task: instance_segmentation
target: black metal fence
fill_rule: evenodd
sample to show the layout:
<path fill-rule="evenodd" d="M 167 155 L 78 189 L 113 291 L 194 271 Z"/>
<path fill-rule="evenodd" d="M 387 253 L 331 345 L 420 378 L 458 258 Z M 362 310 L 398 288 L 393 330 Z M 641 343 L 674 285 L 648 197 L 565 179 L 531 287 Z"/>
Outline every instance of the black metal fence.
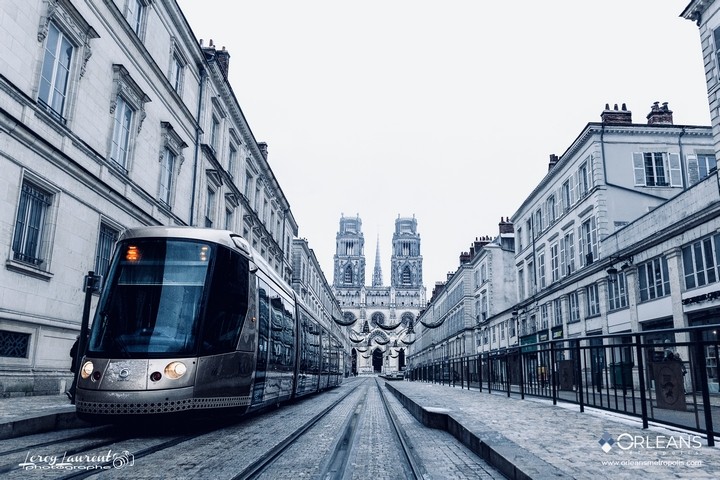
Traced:
<path fill-rule="evenodd" d="M 718 370 L 719 346 L 718 325 L 692 328 L 591 336 L 524 344 L 510 348 L 463 357 L 438 359 L 419 364 L 409 364 L 405 377 L 413 381 L 431 382 L 490 392 L 504 392 L 509 396 L 521 397 L 530 396 L 549 398 L 556 404 L 560 401 L 578 404 L 581 412 L 586 406 L 641 417 L 644 429 L 651 422 L 683 428 L 705 434 L 709 446 L 714 446 L 714 427 L 720 419 L 720 374 Z"/>

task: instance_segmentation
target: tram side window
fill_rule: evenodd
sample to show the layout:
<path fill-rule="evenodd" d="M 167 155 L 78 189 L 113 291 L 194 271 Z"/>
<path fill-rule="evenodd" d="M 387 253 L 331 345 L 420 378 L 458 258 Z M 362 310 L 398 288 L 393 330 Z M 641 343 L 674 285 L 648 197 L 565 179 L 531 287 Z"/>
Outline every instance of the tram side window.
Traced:
<path fill-rule="evenodd" d="M 276 369 L 280 369 L 284 363 L 284 349 L 283 334 L 284 328 L 283 305 L 282 299 L 273 291 L 273 296 L 270 300 L 270 311 L 271 325 L 270 338 L 271 342 L 270 355 L 270 364 Z"/>
<path fill-rule="evenodd" d="M 259 327 L 259 337 L 257 366 L 258 370 L 265 370 L 267 362 L 268 342 L 268 335 L 270 320 L 269 321 L 270 309 L 268 292 L 268 288 L 264 283 L 260 282 L 258 307 Z"/>
<path fill-rule="evenodd" d="M 206 310 L 204 329 L 203 353 L 224 353 L 232 351 L 236 348 L 243 321 L 247 313 L 248 305 L 249 272 L 247 259 L 223 248 L 219 248 L 217 254 Z"/>
<path fill-rule="evenodd" d="M 320 328 L 312 319 L 308 324 L 309 331 L 308 346 L 308 368 L 311 373 L 315 374 L 319 374 L 320 370 Z"/>
<path fill-rule="evenodd" d="M 289 302 L 285 302 L 284 316 L 285 326 L 283 338 L 284 348 L 284 365 L 288 367 L 294 367 L 295 351 L 295 317 L 294 319 L 292 304 Z"/>
<path fill-rule="evenodd" d="M 329 373 L 330 367 L 330 339 L 327 332 L 323 331 L 322 340 L 322 373 Z"/>

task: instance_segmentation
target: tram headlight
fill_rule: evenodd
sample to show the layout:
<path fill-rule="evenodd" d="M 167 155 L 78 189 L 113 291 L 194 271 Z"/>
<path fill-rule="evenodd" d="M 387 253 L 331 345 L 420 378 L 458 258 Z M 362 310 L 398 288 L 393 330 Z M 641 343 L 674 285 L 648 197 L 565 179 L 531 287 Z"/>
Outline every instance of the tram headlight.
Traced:
<path fill-rule="evenodd" d="M 165 376 L 172 379 L 177 379 L 181 377 L 186 373 L 187 369 L 186 365 L 181 362 L 175 361 L 168 364 L 165 368 Z"/>
<path fill-rule="evenodd" d="M 81 369 L 80 374 L 83 379 L 87 379 L 92 375 L 94 368 L 94 364 L 90 361 L 86 361 L 83 365 Z"/>

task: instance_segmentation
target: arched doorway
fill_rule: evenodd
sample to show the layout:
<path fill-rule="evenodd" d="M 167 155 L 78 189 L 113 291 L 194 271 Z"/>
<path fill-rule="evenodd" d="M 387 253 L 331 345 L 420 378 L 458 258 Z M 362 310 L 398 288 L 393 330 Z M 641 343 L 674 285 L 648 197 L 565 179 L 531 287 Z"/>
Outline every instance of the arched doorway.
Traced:
<path fill-rule="evenodd" d="M 373 370 L 375 373 L 379 373 L 382 371 L 383 363 L 383 352 L 380 348 L 376 348 L 373 352 L 372 359 Z"/>

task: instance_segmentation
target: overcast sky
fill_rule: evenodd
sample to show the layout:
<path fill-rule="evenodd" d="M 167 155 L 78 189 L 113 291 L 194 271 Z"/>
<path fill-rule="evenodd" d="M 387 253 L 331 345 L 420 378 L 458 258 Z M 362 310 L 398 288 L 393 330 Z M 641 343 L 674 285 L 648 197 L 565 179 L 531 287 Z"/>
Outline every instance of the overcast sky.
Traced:
<path fill-rule="evenodd" d="M 460 251 L 466 251 L 476 236 L 497 235 L 499 218 L 511 216 L 546 173 L 549 154 L 562 155 L 588 122 L 599 122 L 604 106 L 626 103 L 635 123 L 644 123 L 653 101 L 668 102 L 676 125 L 711 125 L 698 29 L 694 23 L 679 17 L 688 0 L 614 0 L 592 1 L 369 0 L 352 2 L 337 0 L 177 0 L 197 38 L 230 51 L 229 80 L 257 141 L 268 143 L 269 161 L 299 225 L 299 236 L 307 239 L 331 284 L 333 280 L 333 258 L 340 217 L 360 215 L 365 238 L 366 284 L 371 282 L 378 236 L 385 284 L 389 284 L 391 243 L 397 215 L 417 217 L 428 300 L 434 285 L 458 268 Z"/>

